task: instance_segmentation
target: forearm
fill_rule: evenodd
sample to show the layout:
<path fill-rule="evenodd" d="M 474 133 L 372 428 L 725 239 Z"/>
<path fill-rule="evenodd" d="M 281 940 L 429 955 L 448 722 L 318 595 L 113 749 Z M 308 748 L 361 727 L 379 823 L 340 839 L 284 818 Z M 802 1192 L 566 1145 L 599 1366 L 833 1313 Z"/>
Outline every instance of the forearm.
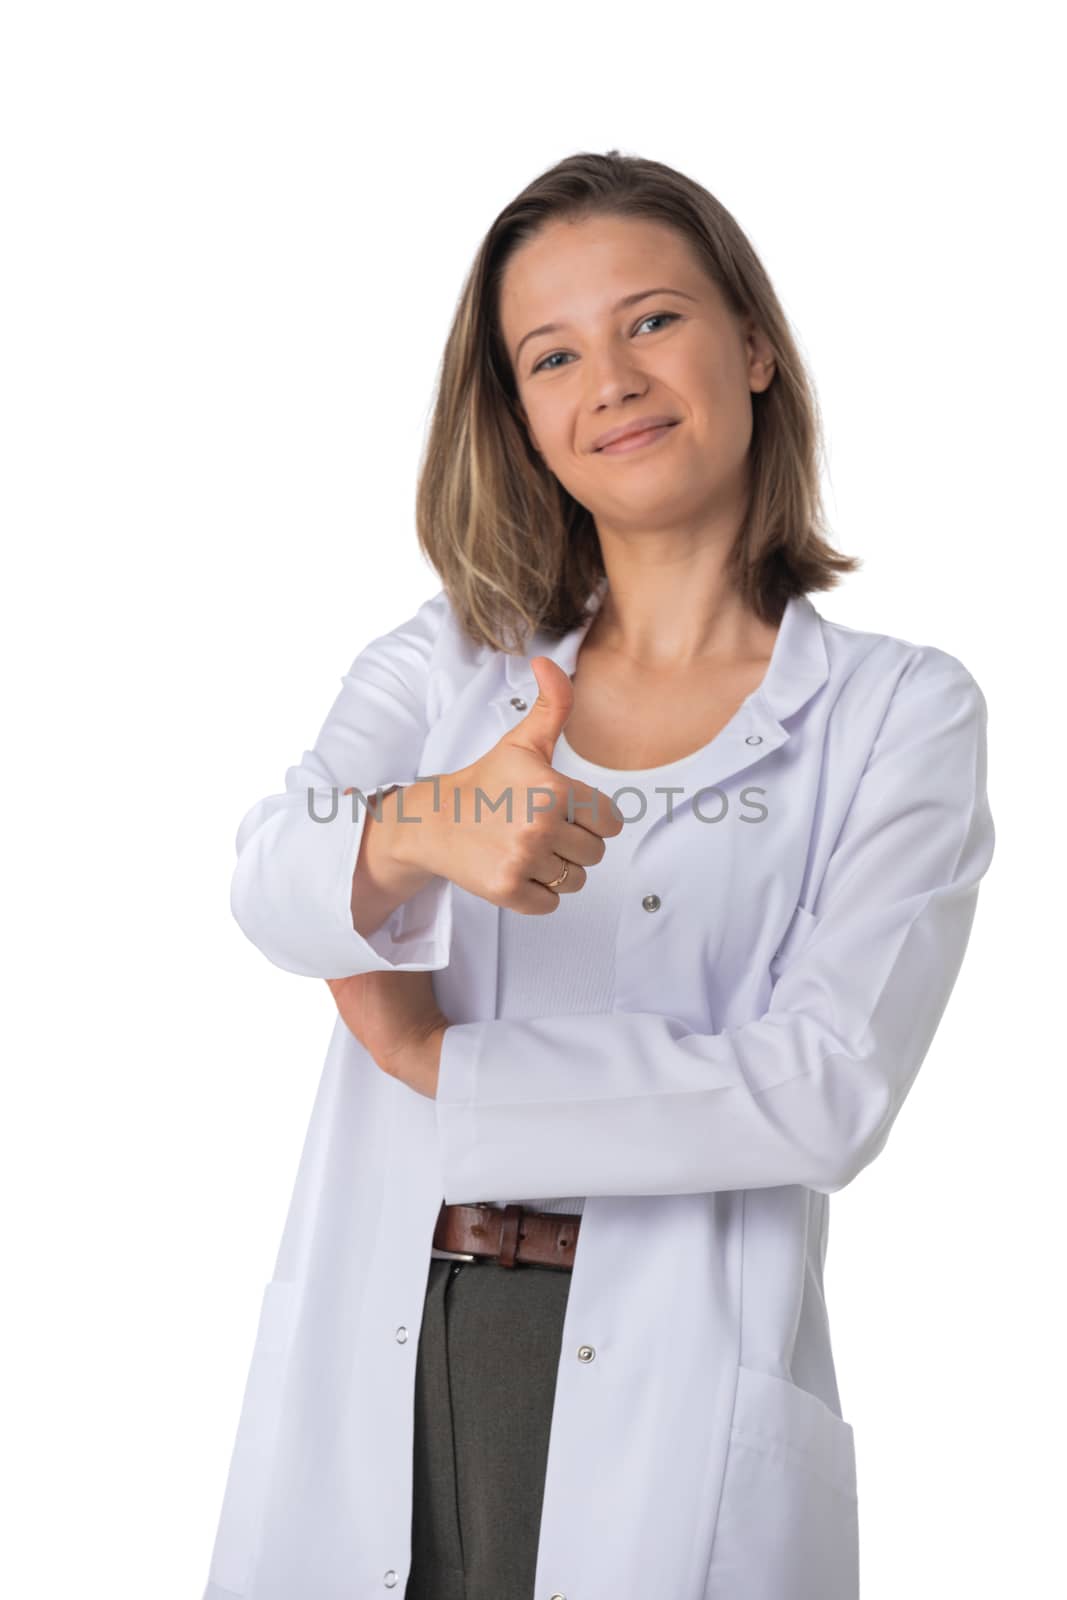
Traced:
<path fill-rule="evenodd" d="M 434 874 L 421 865 L 419 847 L 425 829 L 429 826 L 434 794 L 432 779 L 388 791 L 381 799 L 380 818 L 373 793 L 367 796 L 367 815 L 352 883 L 351 908 L 354 931 L 365 937 L 377 931 L 398 906 L 408 900 L 429 882 Z"/>

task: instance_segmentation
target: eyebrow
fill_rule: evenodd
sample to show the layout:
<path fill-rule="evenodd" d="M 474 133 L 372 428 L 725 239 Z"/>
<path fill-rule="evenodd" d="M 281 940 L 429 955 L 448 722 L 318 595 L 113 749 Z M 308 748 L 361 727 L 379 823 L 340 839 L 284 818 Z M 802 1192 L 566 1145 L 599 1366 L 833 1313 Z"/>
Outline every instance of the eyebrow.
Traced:
<path fill-rule="evenodd" d="M 625 296 L 609 309 L 613 314 L 653 295 L 666 294 L 679 296 L 695 302 L 696 297 L 683 291 L 667 287 L 659 287 L 644 290 Z M 525 334 L 516 349 L 514 360 L 516 365 L 523 347 L 528 340 L 537 336 L 561 331 L 567 327 L 567 323 L 549 323 L 540 326 Z"/>

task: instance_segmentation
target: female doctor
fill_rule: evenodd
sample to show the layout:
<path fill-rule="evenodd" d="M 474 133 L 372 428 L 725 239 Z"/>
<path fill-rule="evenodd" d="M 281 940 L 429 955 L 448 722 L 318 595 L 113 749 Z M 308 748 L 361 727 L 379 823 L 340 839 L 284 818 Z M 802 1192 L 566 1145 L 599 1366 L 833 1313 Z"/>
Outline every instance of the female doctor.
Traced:
<path fill-rule="evenodd" d="M 572 156 L 538 178 L 493 222 L 465 288 L 447 346 L 418 503 L 418 537 L 443 586 L 413 617 L 360 652 L 312 750 L 240 824 L 232 909 L 246 934 L 280 967 L 328 982 L 339 1014 L 253 1356 L 205 1600 L 361 1600 L 391 1592 L 431 1600 L 854 1600 L 859 1591 L 856 1452 L 837 1389 L 822 1284 L 830 1197 L 877 1155 L 934 1035 L 961 964 L 994 835 L 985 789 L 985 700 L 965 666 L 942 650 L 825 621 L 806 597 L 857 566 L 820 537 L 816 406 L 782 310 L 750 243 L 710 193 L 667 166 L 614 153 Z"/>

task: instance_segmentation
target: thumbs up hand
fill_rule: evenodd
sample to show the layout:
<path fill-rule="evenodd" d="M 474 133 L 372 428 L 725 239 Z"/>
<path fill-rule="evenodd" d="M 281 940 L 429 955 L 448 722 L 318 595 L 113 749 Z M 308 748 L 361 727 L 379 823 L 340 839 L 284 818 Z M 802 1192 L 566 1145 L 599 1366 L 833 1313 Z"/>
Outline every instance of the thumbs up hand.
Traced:
<path fill-rule="evenodd" d="M 477 761 L 455 773 L 438 775 L 439 807 L 423 807 L 422 823 L 404 829 L 406 847 L 416 864 L 499 906 L 528 914 L 547 914 L 557 909 L 559 895 L 578 892 L 586 882 L 586 869 L 603 859 L 606 838 L 618 836 L 625 824 L 606 795 L 579 780 L 557 772 L 551 765 L 555 745 L 573 707 L 573 688 L 565 672 L 549 657 L 537 656 L 532 662 L 540 693 L 525 718 Z M 562 874 L 566 863 L 566 879 L 555 890 L 544 887 Z"/>

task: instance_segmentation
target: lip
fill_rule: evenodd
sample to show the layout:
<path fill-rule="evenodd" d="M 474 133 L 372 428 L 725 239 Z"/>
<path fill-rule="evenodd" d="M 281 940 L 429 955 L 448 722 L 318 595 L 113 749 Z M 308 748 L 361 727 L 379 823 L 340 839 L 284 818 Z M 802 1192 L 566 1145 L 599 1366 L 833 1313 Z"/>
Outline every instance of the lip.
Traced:
<path fill-rule="evenodd" d="M 673 429 L 673 423 L 626 435 L 601 449 L 598 453 L 611 454 L 634 453 L 653 444 L 667 436 Z"/>
<path fill-rule="evenodd" d="M 604 433 L 595 440 L 592 447 L 593 451 L 597 452 L 628 439 L 635 435 L 647 433 L 653 430 L 668 427 L 677 423 L 679 419 L 665 415 L 648 415 L 634 420 L 630 423 Z"/>

